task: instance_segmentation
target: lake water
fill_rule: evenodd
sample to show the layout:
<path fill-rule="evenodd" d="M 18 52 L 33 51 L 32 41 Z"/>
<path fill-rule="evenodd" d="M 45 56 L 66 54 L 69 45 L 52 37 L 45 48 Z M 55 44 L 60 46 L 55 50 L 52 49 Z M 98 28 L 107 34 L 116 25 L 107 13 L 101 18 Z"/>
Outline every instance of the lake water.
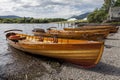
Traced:
<path fill-rule="evenodd" d="M 3 54 L 1 53 L 5 51 L 4 48 L 5 50 L 4 45 L 6 45 L 6 41 L 4 31 L 11 29 L 18 29 L 23 30 L 23 33 L 30 34 L 32 34 L 32 30 L 35 28 L 39 28 L 46 29 L 50 27 L 54 27 L 52 26 L 56 27 L 59 25 L 55 24 L 51 24 L 53 23 L 49 24 L 0 24 L 0 45 L 2 45 L 4 46 L 0 46 L 0 54 Z M 59 30 L 61 27 L 58 27 Z"/>
<path fill-rule="evenodd" d="M 8 45 L 5 37 L 4 31 L 11 29 L 20 29 L 24 31 L 22 32 L 28 34 L 32 34 L 31 32 L 33 28 L 39 28 L 46 29 L 50 27 L 57 27 L 58 25 L 59 24 L 55 24 L 51 23 L 52 24 L 0 24 L 0 80 L 2 79 L 5 80 L 3 79 L 8 79 L 8 78 L 12 80 L 17 79 L 23 80 L 27 78 L 31 78 L 32 79 L 36 78 L 36 76 L 40 76 L 46 73 L 47 73 L 46 70 L 45 65 L 42 64 L 46 64 L 46 58 L 40 57 L 32 56 L 21 51 L 15 49 Z M 58 27 L 58 29 L 62 29 L 64 27 Z M 61 64 L 56 63 L 59 65 Z M 47 59 L 49 59 L 48 57 Z M 49 60 L 48 61 L 49 63 Z"/>

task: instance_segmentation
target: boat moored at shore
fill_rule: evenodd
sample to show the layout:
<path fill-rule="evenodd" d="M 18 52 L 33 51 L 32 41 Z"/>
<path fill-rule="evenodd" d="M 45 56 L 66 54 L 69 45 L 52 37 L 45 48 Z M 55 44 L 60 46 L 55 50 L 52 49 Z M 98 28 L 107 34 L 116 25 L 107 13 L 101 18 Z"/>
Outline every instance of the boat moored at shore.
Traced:
<path fill-rule="evenodd" d="M 20 50 L 34 54 L 46 56 L 55 58 L 60 59 L 71 62 L 72 63 L 78 64 L 82 66 L 92 66 L 98 64 L 99 60 L 100 61 L 103 51 L 104 47 L 104 43 L 99 41 L 95 41 L 81 40 L 68 39 L 54 38 L 45 37 L 43 38 L 38 37 L 24 34 L 10 32 L 6 34 L 6 37 L 9 44 L 13 47 Z"/>

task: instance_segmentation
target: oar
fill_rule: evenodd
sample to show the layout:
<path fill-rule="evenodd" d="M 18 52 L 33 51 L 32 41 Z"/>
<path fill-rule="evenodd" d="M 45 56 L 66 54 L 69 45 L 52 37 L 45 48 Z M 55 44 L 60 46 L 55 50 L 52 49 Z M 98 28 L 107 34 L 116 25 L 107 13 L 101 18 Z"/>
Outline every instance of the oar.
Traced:
<path fill-rule="evenodd" d="M 12 31 L 21 31 L 22 32 L 24 30 L 15 29 L 12 29 L 4 31 L 4 33 Z"/>

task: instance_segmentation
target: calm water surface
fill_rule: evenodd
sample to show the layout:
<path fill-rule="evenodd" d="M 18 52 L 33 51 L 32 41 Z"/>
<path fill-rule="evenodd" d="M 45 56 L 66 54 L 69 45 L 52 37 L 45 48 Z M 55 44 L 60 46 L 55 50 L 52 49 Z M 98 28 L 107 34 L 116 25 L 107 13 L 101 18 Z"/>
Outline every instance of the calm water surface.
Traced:
<path fill-rule="evenodd" d="M 6 40 L 4 32 L 5 30 L 14 29 L 19 29 L 23 30 L 24 33 L 28 34 L 32 34 L 31 31 L 34 28 L 40 28 L 45 29 L 52 26 L 58 26 L 58 24 L 0 24 L 0 80 L 3 79 L 3 80 L 8 79 L 13 79 L 11 80 L 18 79 L 22 80 L 27 79 L 33 79 L 37 77 L 41 78 L 39 77 L 43 76 L 41 75 L 48 74 L 45 64 L 51 64 L 49 58 L 44 58 L 40 56 L 36 56 L 27 54 L 26 53 L 15 49 L 8 45 Z M 60 64 L 56 62 L 52 62 L 55 63 L 56 63 L 59 68 L 60 68 Z M 63 27 L 58 27 L 58 29 L 60 29 Z M 58 71 L 60 71 L 59 69 Z"/>

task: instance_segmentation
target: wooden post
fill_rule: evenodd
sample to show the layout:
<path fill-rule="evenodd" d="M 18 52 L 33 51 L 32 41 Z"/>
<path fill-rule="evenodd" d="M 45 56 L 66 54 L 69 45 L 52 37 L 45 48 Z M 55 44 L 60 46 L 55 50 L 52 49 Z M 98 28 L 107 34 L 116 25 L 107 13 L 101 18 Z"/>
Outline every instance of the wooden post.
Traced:
<path fill-rule="evenodd" d="M 64 23 L 64 29 L 65 27 L 65 21 Z"/>
<path fill-rule="evenodd" d="M 61 28 L 62 26 L 62 21 L 61 23 Z"/>
<path fill-rule="evenodd" d="M 67 23 L 68 25 L 69 28 L 69 22 Z"/>
<path fill-rule="evenodd" d="M 59 28 L 59 22 L 57 23 L 58 25 Z"/>

